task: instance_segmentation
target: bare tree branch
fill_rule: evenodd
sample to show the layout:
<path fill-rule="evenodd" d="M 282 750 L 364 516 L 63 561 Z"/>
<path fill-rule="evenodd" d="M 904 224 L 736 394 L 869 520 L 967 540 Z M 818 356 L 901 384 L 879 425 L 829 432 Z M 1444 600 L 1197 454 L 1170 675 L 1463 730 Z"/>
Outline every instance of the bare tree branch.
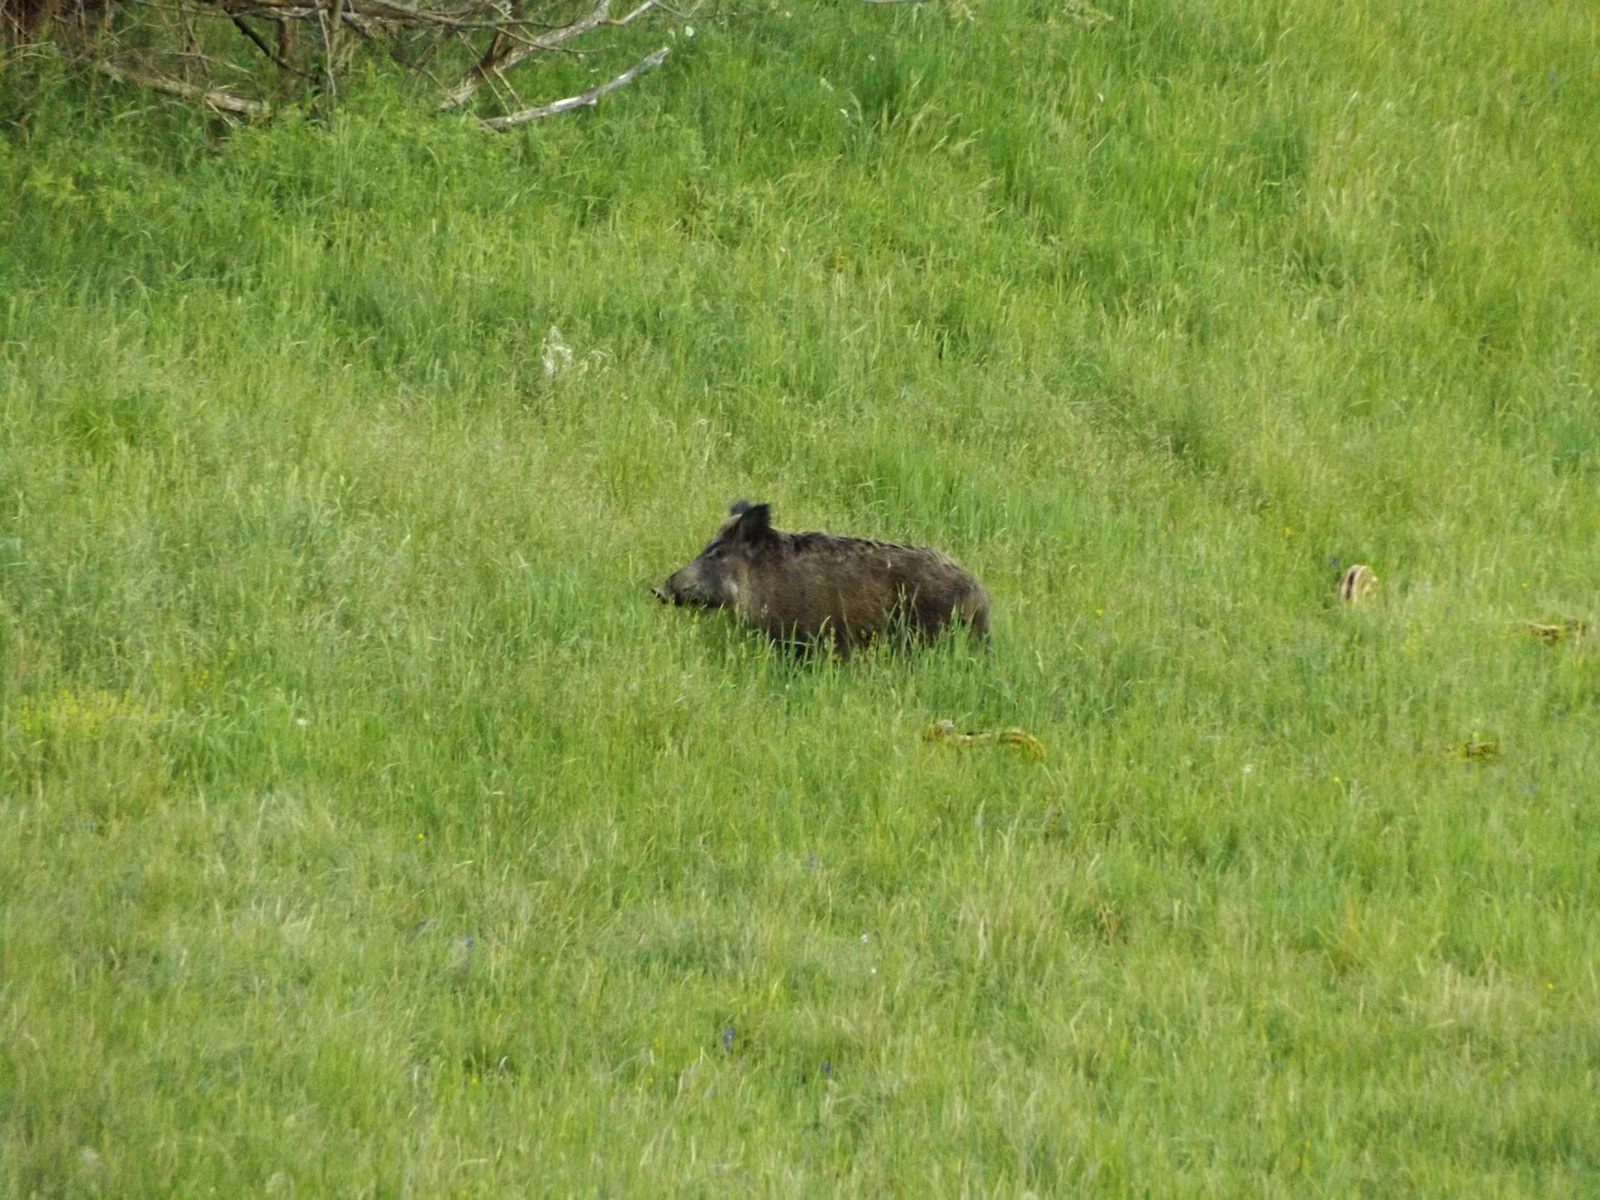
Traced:
<path fill-rule="evenodd" d="M 610 0 L 599 0 L 593 9 L 570 24 L 507 48 L 499 55 L 488 54 L 471 68 L 457 85 L 449 90 L 439 105 L 440 109 L 451 109 L 464 105 L 493 72 L 507 69 L 536 51 L 552 49 L 602 24 L 608 18 Z"/>
<path fill-rule="evenodd" d="M 96 64 L 99 71 L 117 81 L 144 87 L 189 99 L 198 99 L 215 110 L 254 116 L 265 115 L 270 112 L 270 106 L 263 102 L 238 96 L 221 88 L 207 88 L 168 77 L 134 69 L 107 61 L 101 61 Z"/>
<path fill-rule="evenodd" d="M 343 77 L 361 41 L 382 49 L 398 64 L 426 75 L 436 89 L 440 110 L 461 109 L 486 85 L 496 100 L 483 108 L 507 115 L 485 118 L 488 128 L 504 129 L 597 103 L 603 96 L 666 61 L 666 48 L 641 60 L 629 70 L 581 94 L 534 107 L 524 107 L 510 69 L 541 53 L 591 53 L 582 47 L 606 27 L 639 26 L 648 13 L 676 14 L 673 0 L 626 0 L 624 15 L 611 16 L 616 0 L 35 0 L 46 3 L 123 5 L 140 11 L 140 21 L 106 35 L 89 65 L 116 80 L 203 102 L 215 111 L 260 117 L 277 109 L 277 102 L 238 94 L 229 80 L 233 72 L 258 78 L 267 62 L 283 73 L 274 85 L 285 96 L 320 92 L 325 102 L 336 102 Z M 443 84 L 423 65 L 440 47 L 460 43 L 471 65 L 450 84 Z M 201 48 L 224 43 L 198 40 L 206 21 L 232 23 L 228 33 L 245 37 L 254 49 L 209 57 Z M 277 37 L 253 23 L 274 21 Z M 154 33 L 154 50 L 137 50 Z M 310 37 L 297 44 L 295 29 L 306 30 Z M 696 11 L 703 0 L 681 6 Z M 305 82 L 291 85 L 291 75 Z"/>
<path fill-rule="evenodd" d="M 323 26 L 325 65 L 330 97 L 337 94 L 335 83 L 336 73 L 342 65 L 342 50 L 344 42 L 344 24 L 345 4 L 344 0 L 331 0 L 331 12 Z"/>
<path fill-rule="evenodd" d="M 229 13 L 230 21 L 251 41 L 259 48 L 266 57 L 281 69 L 314 81 L 313 77 L 295 67 L 282 56 L 271 48 L 261 36 L 244 21 L 242 17 Z"/>
<path fill-rule="evenodd" d="M 614 26 L 625 26 L 633 20 L 656 5 L 657 0 L 644 0 L 644 2 L 627 15 L 619 19 L 608 20 L 606 24 Z"/>
<path fill-rule="evenodd" d="M 503 130 L 579 108 L 595 105 L 602 96 L 630 82 L 639 75 L 660 65 L 669 57 L 670 47 L 662 47 L 622 74 L 579 95 L 559 100 L 547 105 L 527 109 L 501 117 L 485 119 L 482 123 L 492 130 Z"/>
<path fill-rule="evenodd" d="M 510 46 L 510 34 L 508 30 L 502 29 L 497 31 L 488 48 L 481 56 L 480 61 L 497 62 Z M 522 0 L 506 0 L 505 16 L 514 20 L 521 16 Z M 498 66 L 493 69 L 494 75 L 504 84 L 505 79 Z M 516 100 L 520 107 L 520 97 Z M 512 88 L 513 97 L 516 93 Z"/>
<path fill-rule="evenodd" d="M 401 4 L 391 0 L 346 0 L 343 11 L 347 22 L 352 13 L 371 23 L 404 28 L 435 28 L 504 32 L 516 37 L 516 31 L 532 28 L 549 31 L 560 36 L 552 43 L 537 42 L 534 50 L 548 49 L 573 36 L 574 23 L 558 24 L 516 14 L 502 15 L 499 5 L 486 0 L 447 8 L 425 8 Z M 303 0 L 216 0 L 226 14 L 277 20 L 309 20 L 326 11 L 326 3 L 308 3 Z M 648 1 L 621 20 L 604 20 L 598 24 L 622 25 L 655 6 L 669 10 L 657 0 Z M 579 34 L 593 27 L 583 17 L 576 24 Z M 150 0 L 123 0 L 124 3 L 146 3 Z"/>
<path fill-rule="evenodd" d="M 321 33 L 323 46 L 323 64 L 327 94 L 331 97 L 337 97 L 337 87 L 335 75 L 330 31 L 326 11 L 320 7 L 315 11 Z"/>
<path fill-rule="evenodd" d="M 420 8 L 387 0 L 362 0 L 346 5 L 349 9 L 371 19 L 394 20 L 404 24 L 451 24 L 467 20 L 476 24 L 484 23 L 485 14 L 495 11 L 493 4 L 478 2 L 447 8 Z M 227 12 L 248 16 L 263 16 L 308 19 L 327 5 L 304 0 L 221 0 Z"/>

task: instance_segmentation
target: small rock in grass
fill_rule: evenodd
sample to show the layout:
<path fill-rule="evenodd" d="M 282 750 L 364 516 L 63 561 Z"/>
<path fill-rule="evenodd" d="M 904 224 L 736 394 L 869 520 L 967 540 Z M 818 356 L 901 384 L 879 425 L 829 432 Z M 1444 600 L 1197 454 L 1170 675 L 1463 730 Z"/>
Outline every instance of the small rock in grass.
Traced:
<path fill-rule="evenodd" d="M 972 733 L 959 732 L 952 721 L 940 720 L 923 731 L 923 740 L 965 747 L 985 743 L 994 743 L 1012 746 L 1030 759 L 1041 759 L 1044 754 L 1044 746 L 1038 739 L 1016 727 L 995 731 Z"/>
<path fill-rule="evenodd" d="M 1361 564 L 1356 564 L 1347 569 L 1341 576 L 1338 582 L 1337 589 L 1340 600 L 1347 604 L 1358 604 L 1373 599 L 1377 594 L 1379 583 L 1376 573 L 1368 566 Z"/>
<path fill-rule="evenodd" d="M 1544 623 L 1532 621 L 1521 622 L 1525 630 L 1549 644 L 1554 645 L 1568 638 L 1579 639 L 1587 635 L 1588 627 L 1585 621 L 1569 618 L 1553 623 Z"/>

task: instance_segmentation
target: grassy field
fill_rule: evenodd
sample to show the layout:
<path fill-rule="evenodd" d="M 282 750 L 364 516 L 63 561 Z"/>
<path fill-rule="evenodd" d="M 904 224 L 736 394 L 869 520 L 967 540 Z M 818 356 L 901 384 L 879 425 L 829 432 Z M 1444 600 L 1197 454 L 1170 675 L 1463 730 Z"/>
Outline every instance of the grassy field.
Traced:
<path fill-rule="evenodd" d="M 337 112 L 217 135 L 192 109 L 127 87 L 77 85 L 43 57 L 14 54 L 0 68 L 0 1184 L 3 1195 L 1594 1195 L 1600 1192 L 1600 631 L 1547 646 L 1517 623 L 1600 617 L 1600 12 L 1580 1 L 1153 0 L 1086 10 L 1030 0 L 939 0 L 926 6 L 794 5 L 621 38 L 619 62 L 671 36 L 670 62 L 590 111 L 500 137 L 436 116 L 382 77 L 350 82 Z M 939 544 L 978 573 L 994 597 L 993 647 L 794 664 L 725 620 L 657 606 L 646 589 L 695 553 L 736 496 L 772 501 L 777 524 Z M 935 720 L 1037 736 L 1046 757 L 923 742 Z M 524 85 L 530 102 L 581 90 L 599 65 L 569 57 Z M 1380 600 L 1342 609 L 1332 583 L 1354 561 L 1378 570 Z"/>

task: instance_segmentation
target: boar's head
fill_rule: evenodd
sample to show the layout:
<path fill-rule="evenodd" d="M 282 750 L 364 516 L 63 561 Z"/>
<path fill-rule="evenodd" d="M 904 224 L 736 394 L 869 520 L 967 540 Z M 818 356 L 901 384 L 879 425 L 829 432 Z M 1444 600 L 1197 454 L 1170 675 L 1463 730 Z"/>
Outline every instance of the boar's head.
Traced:
<path fill-rule="evenodd" d="M 663 602 L 718 608 L 735 607 L 746 588 L 751 564 L 775 538 L 770 522 L 770 505 L 738 500 L 730 507 L 729 514 L 715 536 L 696 558 L 652 590 Z"/>

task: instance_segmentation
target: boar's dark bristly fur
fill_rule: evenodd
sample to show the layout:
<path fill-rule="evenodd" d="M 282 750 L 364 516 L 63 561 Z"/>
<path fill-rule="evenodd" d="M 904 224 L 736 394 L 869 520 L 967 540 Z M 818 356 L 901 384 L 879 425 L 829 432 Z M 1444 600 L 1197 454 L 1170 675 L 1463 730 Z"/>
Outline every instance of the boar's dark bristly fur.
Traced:
<path fill-rule="evenodd" d="M 878 637 L 897 635 L 928 642 L 955 619 L 964 623 L 975 638 L 988 636 L 989 599 L 974 576 L 938 550 L 818 532 L 783 532 L 770 526 L 770 505 L 737 501 L 714 538 L 695 559 L 652 590 L 662 602 L 731 609 L 743 620 L 779 642 L 801 646 L 826 645 L 842 656 Z"/>

